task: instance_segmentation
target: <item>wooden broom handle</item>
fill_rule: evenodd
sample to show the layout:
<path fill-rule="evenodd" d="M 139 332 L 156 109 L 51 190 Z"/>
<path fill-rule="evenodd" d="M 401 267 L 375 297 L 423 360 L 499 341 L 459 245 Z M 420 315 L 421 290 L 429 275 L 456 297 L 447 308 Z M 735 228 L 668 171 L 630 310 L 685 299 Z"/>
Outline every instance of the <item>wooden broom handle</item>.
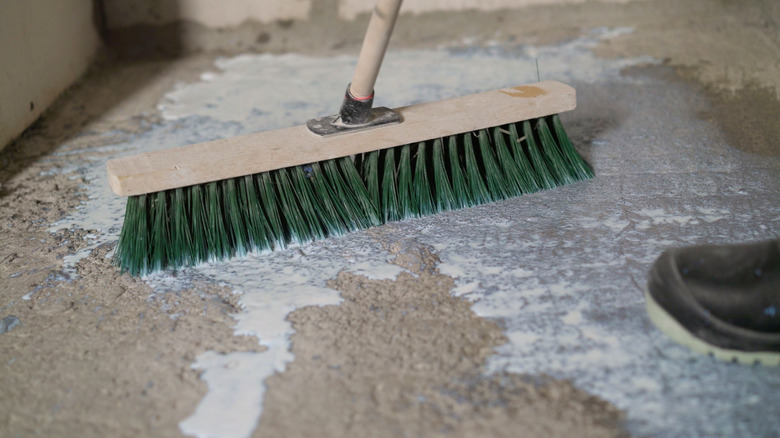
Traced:
<path fill-rule="evenodd" d="M 360 99 L 370 97 L 373 93 L 374 86 L 386 51 L 401 4 L 403 0 L 378 0 L 372 14 L 359 56 L 355 73 L 351 82 L 350 91 L 353 97 Z"/>

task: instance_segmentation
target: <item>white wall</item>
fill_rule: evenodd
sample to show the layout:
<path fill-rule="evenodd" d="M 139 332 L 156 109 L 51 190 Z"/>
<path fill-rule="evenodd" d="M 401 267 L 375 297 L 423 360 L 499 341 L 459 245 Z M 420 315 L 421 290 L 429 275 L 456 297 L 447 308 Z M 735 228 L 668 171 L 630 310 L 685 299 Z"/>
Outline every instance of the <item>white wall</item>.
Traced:
<path fill-rule="evenodd" d="M 98 34 L 93 23 L 93 0 L 0 0 L 0 148 L 5 146 L 31 124 L 56 98 L 66 88 L 86 70 L 100 44 Z"/>

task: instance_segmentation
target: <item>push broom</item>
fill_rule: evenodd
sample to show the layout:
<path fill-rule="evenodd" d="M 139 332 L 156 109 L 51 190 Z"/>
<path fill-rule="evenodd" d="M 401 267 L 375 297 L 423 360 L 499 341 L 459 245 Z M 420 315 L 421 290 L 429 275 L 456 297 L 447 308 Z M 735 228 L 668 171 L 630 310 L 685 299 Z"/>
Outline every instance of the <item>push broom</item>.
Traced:
<path fill-rule="evenodd" d="M 247 135 L 110 160 L 107 165 L 110 186 L 117 195 L 128 196 L 125 218 L 114 260 L 122 270 L 136 275 L 244 254 L 248 251 L 283 248 L 292 242 L 301 243 L 395 221 L 478 205 L 566 184 L 592 177 L 592 171 L 570 143 L 557 114 L 576 108 L 575 90 L 563 83 L 547 81 L 399 108 L 372 108 L 374 85 L 402 0 L 379 0 L 372 14 L 352 82 L 348 86 L 339 114 L 308 121 L 307 125 Z"/>

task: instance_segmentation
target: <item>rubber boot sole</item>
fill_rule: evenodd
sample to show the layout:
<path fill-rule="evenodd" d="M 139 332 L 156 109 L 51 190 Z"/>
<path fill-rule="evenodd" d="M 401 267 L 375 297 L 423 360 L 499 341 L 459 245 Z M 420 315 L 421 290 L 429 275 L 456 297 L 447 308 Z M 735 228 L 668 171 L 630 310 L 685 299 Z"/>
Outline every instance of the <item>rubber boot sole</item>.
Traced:
<path fill-rule="evenodd" d="M 646 300 L 646 310 L 651 321 L 664 333 L 678 343 L 698 353 L 712 356 L 722 361 L 735 362 L 747 365 L 760 364 L 767 366 L 780 366 L 780 353 L 764 352 L 750 352 L 721 348 L 703 341 L 685 328 L 663 309 L 653 298 L 647 289 L 643 292 Z"/>

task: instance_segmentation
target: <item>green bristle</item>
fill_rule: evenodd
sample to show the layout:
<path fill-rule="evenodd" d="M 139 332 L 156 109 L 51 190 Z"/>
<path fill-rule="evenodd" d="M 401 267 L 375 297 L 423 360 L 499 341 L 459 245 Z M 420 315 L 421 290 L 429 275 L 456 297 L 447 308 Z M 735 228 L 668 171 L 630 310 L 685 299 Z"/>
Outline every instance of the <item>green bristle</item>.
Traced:
<path fill-rule="evenodd" d="M 170 256 L 170 263 L 179 266 L 188 266 L 193 264 L 193 260 L 191 250 L 192 244 L 189 226 L 190 224 L 187 209 L 187 199 L 184 188 L 175 188 L 172 194 L 172 203 L 170 211 L 170 248 L 169 252 Z"/>
<path fill-rule="evenodd" d="M 354 161 L 347 157 L 221 181 L 128 198 L 126 215 L 115 257 L 121 268 L 134 276 L 169 267 L 186 266 L 209 260 L 219 260 L 254 249 L 283 248 L 291 241 L 301 243 L 387 222 L 485 203 L 591 177 L 593 172 L 573 147 L 557 115 L 546 118 L 447 137 L 447 148 L 442 138 L 358 155 Z"/>
<path fill-rule="evenodd" d="M 433 143 L 433 150 L 432 154 L 434 175 L 434 180 L 436 207 L 437 212 L 452 210 L 457 205 L 447 173 L 442 142 L 442 139 L 435 139 Z"/>
<path fill-rule="evenodd" d="M 594 175 L 592 170 L 575 149 L 566 133 L 558 115 L 557 114 L 550 117 L 554 130 L 555 137 L 559 146 L 560 146 L 563 154 L 569 163 L 571 168 L 574 172 L 576 179 L 581 180 L 592 178 Z"/>
<path fill-rule="evenodd" d="M 319 206 L 311 183 L 301 165 L 291 168 L 293 187 L 299 207 L 306 221 L 309 225 L 310 231 L 313 239 L 321 239 L 327 236 L 326 230 L 320 220 L 320 215 L 318 215 Z"/>
<path fill-rule="evenodd" d="M 452 184 L 452 189 L 455 203 L 453 208 L 463 208 L 475 205 L 474 204 L 464 173 L 458 146 L 457 136 L 453 135 L 448 138 L 448 150 L 450 175 Z"/>
<path fill-rule="evenodd" d="M 394 221 L 401 219 L 399 212 L 400 209 L 396 185 L 396 175 L 395 148 L 390 148 L 382 151 L 383 159 L 383 170 L 381 186 L 382 198 L 380 205 L 383 207 L 383 219 L 385 222 Z"/>
<path fill-rule="evenodd" d="M 537 120 L 537 130 L 540 139 L 542 151 L 544 151 L 545 159 L 551 172 L 555 177 L 557 185 L 569 184 L 576 181 L 569 169 L 568 163 L 561 154 L 560 150 L 553 137 L 545 120 L 541 118 Z"/>
<path fill-rule="evenodd" d="M 325 176 L 332 191 L 332 198 L 338 206 L 338 211 L 344 223 L 350 231 L 371 226 L 361 213 L 361 208 L 354 194 L 349 189 L 349 185 L 345 180 L 335 160 L 322 161 Z"/>
<path fill-rule="evenodd" d="M 238 186 L 240 203 L 242 207 L 241 209 L 244 213 L 244 219 L 247 229 L 247 236 L 250 248 L 259 250 L 270 249 L 272 245 L 269 237 L 270 233 L 270 225 L 263 211 L 260 201 L 260 196 L 257 190 L 253 176 L 249 175 L 238 179 Z"/>
<path fill-rule="evenodd" d="M 550 172 L 540 151 L 537 145 L 531 125 L 529 121 L 523 121 L 523 131 L 530 161 L 534 169 L 534 174 L 537 178 L 537 182 L 541 187 L 543 189 L 550 189 L 557 186 L 554 176 Z"/>
<path fill-rule="evenodd" d="M 146 210 L 143 206 L 144 202 L 141 195 L 128 197 L 125 207 L 125 218 L 116 248 L 114 263 L 118 265 L 122 270 L 130 273 L 130 275 L 136 275 L 143 274 L 145 271 L 143 264 L 146 260 L 146 253 L 140 244 L 146 244 L 146 238 L 141 239 L 141 231 L 138 222 L 146 220 Z"/>
<path fill-rule="evenodd" d="M 334 202 L 331 191 L 329 188 L 320 164 L 315 162 L 311 164 L 311 173 L 310 178 L 314 192 L 315 198 L 319 205 L 318 214 L 320 215 L 322 222 L 325 226 L 329 235 L 339 236 L 344 234 L 350 230 L 345 226 L 338 209 L 340 206 L 340 202 Z"/>
<path fill-rule="evenodd" d="M 222 184 L 224 205 L 226 232 L 229 236 L 230 246 L 238 255 L 245 255 L 250 248 L 249 239 L 247 233 L 247 228 L 244 223 L 243 215 L 242 211 L 243 207 L 240 202 L 239 194 L 235 177 L 227 180 Z"/>
<path fill-rule="evenodd" d="M 398 197 L 399 213 L 400 219 L 410 218 L 414 216 L 414 211 L 412 207 L 412 176 L 411 153 L 411 145 L 403 145 L 401 149 L 398 171 Z"/>
<path fill-rule="evenodd" d="M 499 165 L 496 160 L 494 152 L 494 147 L 491 143 L 489 135 L 487 130 L 480 130 L 478 136 L 478 147 L 482 161 L 484 176 L 488 190 L 493 200 L 505 199 L 509 196 L 510 190 L 507 186 L 504 176 Z"/>
<path fill-rule="evenodd" d="M 509 126 L 511 150 L 516 164 L 519 170 L 519 175 L 523 181 L 522 186 L 528 188 L 525 193 L 532 193 L 541 190 L 541 186 L 537 181 L 534 170 L 528 158 L 522 145 L 522 140 L 526 137 L 520 137 L 517 128 L 517 124 L 510 124 Z"/>
<path fill-rule="evenodd" d="M 203 262 L 209 260 L 209 248 L 207 232 L 208 225 L 204 201 L 203 186 L 199 185 L 188 187 L 190 207 L 189 214 L 190 214 L 191 228 L 192 248 L 191 253 L 195 262 Z"/>
<path fill-rule="evenodd" d="M 285 168 L 272 171 L 278 194 L 279 206 L 283 216 L 284 223 L 289 234 L 289 240 L 293 242 L 302 243 L 313 239 L 313 234 L 310 229 L 310 226 L 304 218 L 299 208 L 293 188 L 288 173 L 288 169 Z"/>
<path fill-rule="evenodd" d="M 223 199 L 221 191 L 217 182 L 213 182 L 206 185 L 206 189 L 204 202 L 206 207 L 207 217 L 207 233 L 206 231 L 209 258 L 217 260 L 221 260 L 230 256 L 230 252 L 229 238 L 225 228 L 223 213 Z"/>
<path fill-rule="evenodd" d="M 379 159 L 380 151 L 373 151 L 363 155 L 364 159 L 363 164 L 361 167 L 365 186 L 369 194 L 369 198 L 375 207 L 381 210 L 382 206 L 381 201 L 379 171 Z"/>
<path fill-rule="evenodd" d="M 467 133 L 462 135 L 465 164 L 465 176 L 471 194 L 471 198 L 475 205 L 491 202 L 492 200 L 483 179 L 483 173 L 479 166 L 476 158 L 472 141 L 473 133 Z"/>
<path fill-rule="evenodd" d="M 132 275 L 140 275 L 149 271 L 148 259 L 149 251 L 149 246 L 146 203 L 147 195 L 143 194 L 141 195 L 128 197 L 126 205 L 126 212 L 124 221 L 116 251 L 115 260 L 122 270 L 128 272 Z"/>
<path fill-rule="evenodd" d="M 361 176 L 350 157 L 345 157 L 337 160 L 347 183 L 356 200 L 365 222 L 370 226 L 376 226 L 381 223 L 378 208 L 369 197 L 369 193 L 364 184 Z"/>
<path fill-rule="evenodd" d="M 269 226 L 269 240 L 276 246 L 280 248 L 285 248 L 287 243 L 287 237 L 282 220 L 282 214 L 279 210 L 278 205 L 279 203 L 274 184 L 271 176 L 271 172 L 264 172 L 256 175 L 254 179 L 257 184 L 261 200 Z"/>
<path fill-rule="evenodd" d="M 151 198 L 151 210 L 150 214 L 153 219 L 152 224 L 152 235 L 151 270 L 157 270 L 161 269 L 168 264 L 167 244 L 169 220 L 167 212 L 166 192 L 158 192 Z"/>
<path fill-rule="evenodd" d="M 364 175 L 365 166 L 366 166 L 367 155 L 372 152 L 367 153 L 362 153 L 356 154 L 351 156 L 353 165 L 357 169 L 359 169 L 359 174 Z"/>
<path fill-rule="evenodd" d="M 505 140 L 505 129 L 497 127 L 492 131 L 493 135 L 494 148 L 496 152 L 496 157 L 506 181 L 507 188 L 510 196 L 518 196 L 530 192 L 530 187 L 526 186 L 521 171 L 517 165 L 509 150 Z"/>
<path fill-rule="evenodd" d="M 418 216 L 425 216 L 433 213 L 433 202 L 431 195 L 427 169 L 427 165 L 426 146 L 425 142 L 420 142 L 417 147 L 414 172 L 412 196 L 413 210 Z"/>

